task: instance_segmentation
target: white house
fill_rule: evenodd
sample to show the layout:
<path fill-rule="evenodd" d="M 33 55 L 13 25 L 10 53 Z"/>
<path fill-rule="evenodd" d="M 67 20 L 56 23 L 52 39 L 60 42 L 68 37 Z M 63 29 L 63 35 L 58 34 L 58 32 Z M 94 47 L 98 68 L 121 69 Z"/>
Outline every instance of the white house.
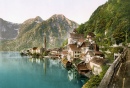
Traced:
<path fill-rule="evenodd" d="M 76 44 L 69 44 L 68 55 L 72 58 L 79 58 L 81 53 L 81 48 L 79 46 L 78 48 Z"/>
<path fill-rule="evenodd" d="M 43 53 L 45 49 L 46 48 L 40 47 L 39 46 L 36 50 L 36 53 L 39 54 L 43 54 Z"/>
<path fill-rule="evenodd" d="M 34 47 L 30 49 L 29 48 L 29 52 L 33 54 L 35 53 L 38 54 L 42 54 L 43 53 L 45 49 L 42 47 Z"/>
<path fill-rule="evenodd" d="M 91 50 L 87 51 L 87 53 L 85 55 L 85 63 L 89 63 L 91 59 L 93 59 L 95 55 L 94 54 L 92 50 Z"/>
<path fill-rule="evenodd" d="M 86 54 L 86 52 L 90 50 L 90 43 L 88 42 L 83 42 L 81 46 L 80 46 L 82 51 L 80 51 L 84 54 Z"/>
<path fill-rule="evenodd" d="M 81 59 L 85 61 L 85 63 L 89 63 L 91 59 L 96 58 L 94 57 L 101 58 L 103 59 L 104 57 L 103 53 L 102 53 L 99 51 L 90 50 L 88 49 L 86 53 L 82 53 L 81 57 L 82 55 Z"/>
<path fill-rule="evenodd" d="M 99 75 L 102 71 L 102 66 L 105 65 L 106 62 L 105 59 L 98 58 L 94 57 L 96 58 L 91 59 L 89 65 L 90 63 L 90 66 L 94 75 Z"/>
<path fill-rule="evenodd" d="M 32 54 L 36 53 L 36 51 L 38 47 L 34 47 L 30 49 L 30 51 Z"/>

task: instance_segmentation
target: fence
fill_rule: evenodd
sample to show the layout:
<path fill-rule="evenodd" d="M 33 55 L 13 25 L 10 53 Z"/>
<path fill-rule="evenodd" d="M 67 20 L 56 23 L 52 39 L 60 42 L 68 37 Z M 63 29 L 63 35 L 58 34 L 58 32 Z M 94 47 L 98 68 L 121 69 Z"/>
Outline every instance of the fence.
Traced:
<path fill-rule="evenodd" d="M 118 56 L 111 66 L 109 68 L 101 81 L 98 87 L 99 88 L 110 88 L 110 86 L 113 81 L 113 79 L 117 72 L 120 67 L 121 63 L 124 61 L 125 61 L 127 53 L 127 48 L 125 48 L 123 52 L 119 55 Z"/>

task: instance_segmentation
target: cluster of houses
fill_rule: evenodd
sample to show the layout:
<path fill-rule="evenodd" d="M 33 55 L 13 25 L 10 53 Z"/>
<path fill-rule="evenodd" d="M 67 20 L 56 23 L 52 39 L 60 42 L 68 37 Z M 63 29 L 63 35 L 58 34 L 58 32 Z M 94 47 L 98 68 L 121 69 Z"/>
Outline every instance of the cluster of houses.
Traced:
<path fill-rule="evenodd" d="M 45 48 L 41 47 L 32 47 L 34 48 L 30 48 L 26 50 L 22 50 L 21 53 L 22 56 L 26 56 L 26 55 L 30 56 L 35 55 L 39 56 L 42 55 L 45 50 Z"/>
<path fill-rule="evenodd" d="M 71 63 L 76 66 L 77 70 L 82 74 L 86 74 L 91 71 L 94 75 L 99 75 L 102 71 L 102 66 L 105 65 L 106 61 L 104 58 L 104 57 L 103 53 L 99 51 L 99 47 L 95 42 L 95 35 L 92 33 L 88 33 L 87 38 L 86 37 L 85 39 L 83 34 L 78 34 L 75 28 L 71 34 L 70 32 L 70 37 L 68 39 L 68 43 L 62 51 L 61 53 L 61 57 L 63 60 L 64 62 L 66 59 L 66 63 L 69 62 L 69 65 Z"/>
<path fill-rule="evenodd" d="M 61 58 L 62 59 L 61 61 L 64 65 L 68 66 L 66 65 L 74 65 L 76 69 L 77 69 L 79 73 L 83 74 L 87 74 L 87 73 L 91 72 L 95 75 L 99 75 L 102 71 L 102 66 L 106 64 L 106 59 L 105 61 L 103 53 L 99 51 L 99 47 L 96 43 L 95 41 L 95 37 L 94 33 L 89 33 L 87 34 L 87 38 L 85 38 L 84 34 L 78 34 L 76 30 L 75 28 L 71 34 L 70 32 L 70 37 L 68 39 L 68 43 L 62 50 L 61 48 L 59 49 L 57 48 L 49 50 L 49 48 L 47 51 L 46 46 L 46 40 L 44 43 L 44 48 L 42 47 L 38 48 L 40 47 L 34 47 L 30 49 L 29 49 L 25 52 L 32 54 L 41 55 L 46 51 L 50 53 L 47 55 L 56 56 L 57 56 Z"/>

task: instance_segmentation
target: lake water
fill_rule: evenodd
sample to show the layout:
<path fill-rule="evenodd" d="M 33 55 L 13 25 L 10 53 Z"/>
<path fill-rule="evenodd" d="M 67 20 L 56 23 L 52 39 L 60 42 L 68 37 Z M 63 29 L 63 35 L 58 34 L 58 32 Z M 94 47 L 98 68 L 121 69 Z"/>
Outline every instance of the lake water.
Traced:
<path fill-rule="evenodd" d="M 61 64 L 59 60 L 46 59 L 42 60 L 38 59 L 30 59 L 27 57 L 21 57 L 19 53 L 17 52 L 0 52 L 0 88 L 81 88 L 83 84 L 83 82 L 77 77 L 73 74 L 76 74 L 76 72 L 72 70 L 71 71 L 67 71 Z"/>

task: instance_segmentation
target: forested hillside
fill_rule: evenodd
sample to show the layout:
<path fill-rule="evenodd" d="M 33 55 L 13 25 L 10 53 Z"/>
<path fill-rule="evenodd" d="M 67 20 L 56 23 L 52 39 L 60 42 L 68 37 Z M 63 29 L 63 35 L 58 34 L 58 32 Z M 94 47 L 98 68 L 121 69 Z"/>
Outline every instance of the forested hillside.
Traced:
<path fill-rule="evenodd" d="M 85 35 L 89 32 L 93 32 L 97 35 L 97 39 L 103 39 L 101 40 L 106 39 L 108 39 L 106 40 L 110 42 L 108 43 L 114 43 L 116 42 L 117 44 L 120 43 L 130 42 L 130 36 L 129 38 L 130 34 L 130 10 L 129 5 L 130 7 L 130 1 L 128 0 L 110 0 L 103 5 L 98 7 L 93 13 L 89 20 L 85 23 L 80 25 L 78 29 L 77 29 L 79 33 L 85 33 Z"/>

